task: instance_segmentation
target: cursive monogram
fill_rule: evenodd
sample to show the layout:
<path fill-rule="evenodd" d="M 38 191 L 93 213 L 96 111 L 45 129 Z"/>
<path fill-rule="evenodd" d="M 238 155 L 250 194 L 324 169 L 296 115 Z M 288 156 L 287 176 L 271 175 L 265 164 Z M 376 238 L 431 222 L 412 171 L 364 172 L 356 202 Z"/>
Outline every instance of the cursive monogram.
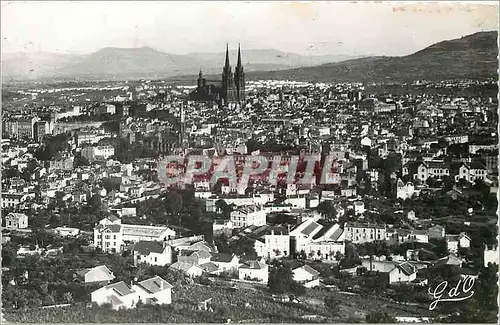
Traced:
<path fill-rule="evenodd" d="M 446 281 L 441 282 L 432 292 L 430 287 L 428 293 L 433 296 L 435 300 L 430 303 L 429 310 L 434 310 L 439 302 L 462 301 L 467 299 L 473 296 L 474 292 L 471 290 L 475 283 L 475 278 L 467 276 L 458 281 L 455 287 L 451 288 L 448 292 L 448 298 L 443 298 L 443 296 L 448 287 L 448 282 Z M 461 289 L 461 291 L 458 290 Z"/>

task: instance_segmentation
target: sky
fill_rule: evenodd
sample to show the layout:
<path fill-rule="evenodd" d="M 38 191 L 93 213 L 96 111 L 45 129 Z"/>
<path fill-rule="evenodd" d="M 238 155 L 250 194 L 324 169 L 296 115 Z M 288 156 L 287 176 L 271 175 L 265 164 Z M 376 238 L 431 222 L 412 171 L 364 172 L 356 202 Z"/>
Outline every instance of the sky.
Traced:
<path fill-rule="evenodd" d="M 342 54 L 353 55 L 407 55 L 439 41 L 457 38 L 480 31 L 498 30 L 498 2 L 464 3 L 443 3 L 309 2 L 226 2 L 94 1 L 15 2 L 1 1 L 1 23 L 2 53 L 41 51 L 69 54 L 91 53 L 105 47 L 136 47 L 149 46 L 161 51 L 177 54 L 197 52 L 223 52 L 227 41 L 233 49 L 241 42 L 242 49 L 264 49 L 271 48 L 306 55 Z"/>

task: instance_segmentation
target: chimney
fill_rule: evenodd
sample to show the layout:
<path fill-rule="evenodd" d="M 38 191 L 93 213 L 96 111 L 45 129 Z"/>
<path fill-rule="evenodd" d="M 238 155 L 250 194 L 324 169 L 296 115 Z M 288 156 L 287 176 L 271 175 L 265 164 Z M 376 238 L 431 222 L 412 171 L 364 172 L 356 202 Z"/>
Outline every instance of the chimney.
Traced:
<path fill-rule="evenodd" d="M 164 282 L 161 278 L 160 280 L 160 289 L 163 290 L 164 290 Z"/>

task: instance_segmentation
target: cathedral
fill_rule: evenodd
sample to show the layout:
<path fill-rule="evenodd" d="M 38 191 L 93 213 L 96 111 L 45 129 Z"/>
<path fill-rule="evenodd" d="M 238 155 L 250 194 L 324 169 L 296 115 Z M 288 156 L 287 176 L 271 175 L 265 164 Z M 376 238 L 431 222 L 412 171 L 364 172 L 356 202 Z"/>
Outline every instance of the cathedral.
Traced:
<path fill-rule="evenodd" d="M 203 76 L 202 71 L 200 70 L 197 82 L 197 87 L 189 96 L 190 100 L 199 101 L 215 102 L 220 105 L 227 106 L 230 104 L 239 104 L 245 102 L 245 78 L 243 68 L 241 61 L 241 50 L 239 46 L 238 51 L 238 55 L 237 64 L 233 73 L 230 65 L 228 45 L 226 48 L 225 64 L 222 73 L 222 81 L 214 83 L 207 83 L 207 81 Z"/>

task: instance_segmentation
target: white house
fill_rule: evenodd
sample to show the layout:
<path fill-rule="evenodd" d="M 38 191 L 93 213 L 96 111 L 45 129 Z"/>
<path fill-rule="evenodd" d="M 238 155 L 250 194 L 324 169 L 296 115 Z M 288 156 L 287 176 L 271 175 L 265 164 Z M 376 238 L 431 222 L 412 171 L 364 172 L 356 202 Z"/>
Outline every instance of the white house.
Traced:
<path fill-rule="evenodd" d="M 447 235 L 445 236 L 447 244 L 448 251 L 451 253 L 455 253 L 458 252 L 458 248 L 470 248 L 470 241 L 471 241 L 469 236 L 462 232 L 458 235 Z"/>
<path fill-rule="evenodd" d="M 390 271 L 389 272 L 389 283 L 411 282 L 412 281 L 416 279 L 417 272 L 417 268 L 415 266 L 408 262 L 404 262 L 400 264 L 395 265 L 397 266 Z"/>
<path fill-rule="evenodd" d="M 136 266 L 141 263 L 146 263 L 147 265 L 164 266 L 172 263 L 172 248 L 164 242 L 148 241 L 140 241 L 135 243 L 133 249 L 134 265 Z"/>
<path fill-rule="evenodd" d="M 365 206 L 364 202 L 360 201 L 355 201 L 354 204 L 354 212 L 356 215 L 360 215 L 364 213 L 365 211 Z"/>
<path fill-rule="evenodd" d="M 464 179 L 471 183 L 477 180 L 480 180 L 485 181 L 487 176 L 487 169 L 484 165 L 477 163 L 462 163 L 462 164 L 459 169 L 459 174 L 456 176 L 458 181 L 458 179 Z"/>
<path fill-rule="evenodd" d="M 177 262 L 173 264 L 169 267 L 175 270 L 181 271 L 185 273 L 190 277 L 192 277 L 192 278 L 201 276 L 203 273 L 203 269 L 195 265 L 189 263 L 181 262 Z"/>
<path fill-rule="evenodd" d="M 269 273 L 268 265 L 260 261 L 249 261 L 240 266 L 238 272 L 238 276 L 240 280 L 252 280 L 260 282 L 266 284 L 268 283 Z"/>
<path fill-rule="evenodd" d="M 59 227 L 58 227 L 53 230 L 57 233 L 57 234 L 63 237 L 73 237 L 78 235 L 80 231 L 78 228 Z"/>
<path fill-rule="evenodd" d="M 423 182 L 425 182 L 428 178 L 432 177 L 437 179 L 441 179 L 445 176 L 450 176 L 450 169 L 448 165 L 443 161 L 432 160 L 434 161 L 429 161 L 419 164 L 417 171 L 416 178 Z"/>
<path fill-rule="evenodd" d="M 96 290 L 91 293 L 91 301 L 100 305 L 107 304 L 111 304 L 113 310 L 135 308 L 136 305 L 139 299 L 139 295 L 129 286 L 125 282 L 121 281 L 116 283 L 108 285 Z"/>
<path fill-rule="evenodd" d="M 24 229 L 28 227 L 28 217 L 26 214 L 20 213 L 9 213 L 5 218 L 6 224 L 5 222 L 5 227 L 8 229 Z"/>
<path fill-rule="evenodd" d="M 126 242 L 154 241 L 164 242 L 163 241 L 175 238 L 175 231 L 174 231 L 167 227 L 148 226 L 127 224 L 122 224 L 120 219 L 114 216 L 102 219 L 96 227 L 94 227 L 94 245 L 95 247 L 107 252 L 121 252 Z"/>
<path fill-rule="evenodd" d="M 290 235 L 281 233 L 276 235 L 274 230 L 272 230 L 270 235 L 264 235 L 265 249 L 265 253 L 262 257 L 273 259 L 288 256 L 290 255 Z"/>
<path fill-rule="evenodd" d="M 320 273 L 308 265 L 304 265 L 304 266 L 299 267 L 292 270 L 293 274 L 293 278 L 295 282 L 303 283 L 305 287 L 309 288 L 319 286 L 319 282 L 320 278 L 319 277 Z"/>
<path fill-rule="evenodd" d="M 93 268 L 89 268 L 77 271 L 76 274 L 77 280 L 78 280 L 84 283 L 98 283 L 103 282 L 108 283 L 116 278 L 114 275 L 105 265 L 100 265 L 102 266 L 97 266 Z"/>
<path fill-rule="evenodd" d="M 459 234 L 458 242 L 459 247 L 464 248 L 470 248 L 470 244 L 471 240 L 469 236 L 462 232 L 462 233 Z"/>
<path fill-rule="evenodd" d="M 234 271 L 238 269 L 239 263 L 239 259 L 236 255 L 232 254 L 222 253 L 216 253 L 212 255 L 210 262 L 214 263 L 218 268 L 219 269 L 223 271 Z"/>
<path fill-rule="evenodd" d="M 495 264 L 499 265 L 499 256 L 498 247 L 497 245 L 491 248 L 485 247 L 484 254 L 484 266 L 488 268 L 488 264 Z"/>
<path fill-rule="evenodd" d="M 397 199 L 401 199 L 404 200 L 409 199 L 414 195 L 415 191 L 415 189 L 413 183 L 409 182 L 405 184 L 403 182 L 401 179 L 398 179 L 397 184 L 397 188 L 396 195 Z"/>
<path fill-rule="evenodd" d="M 132 288 L 137 294 L 139 299 L 145 304 L 155 304 L 153 305 L 171 304 L 172 300 L 172 290 L 173 286 L 159 276 L 155 276 L 155 277 L 139 282 L 133 285 Z"/>
<path fill-rule="evenodd" d="M 254 205 L 244 206 L 239 207 L 234 211 L 232 211 L 230 215 L 230 219 L 233 224 L 235 228 L 243 228 L 254 225 L 257 226 L 261 226 L 266 224 L 266 214 L 264 209 L 260 206 Z"/>

